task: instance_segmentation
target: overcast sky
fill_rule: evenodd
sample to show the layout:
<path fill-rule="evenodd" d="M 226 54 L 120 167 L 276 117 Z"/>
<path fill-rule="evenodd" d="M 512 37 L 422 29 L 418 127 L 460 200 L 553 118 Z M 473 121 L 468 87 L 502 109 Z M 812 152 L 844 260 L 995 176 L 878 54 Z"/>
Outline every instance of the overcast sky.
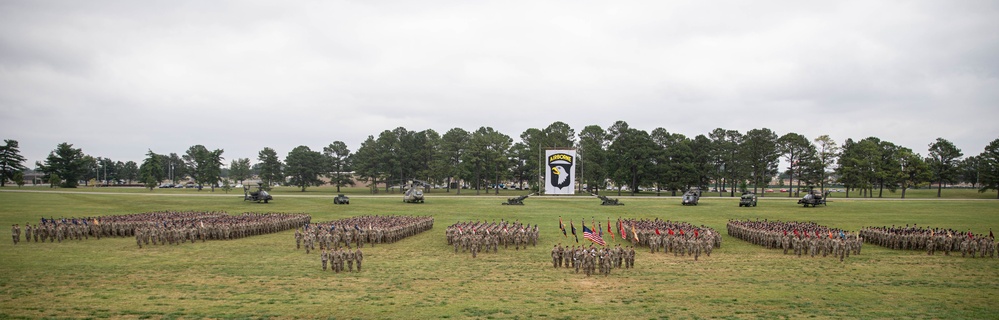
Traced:
<path fill-rule="evenodd" d="M 297 145 L 318 149 L 340 139 L 354 152 L 366 137 L 401 126 L 411 131 L 491 127 L 518 140 L 522 132 L 563 120 L 579 132 L 589 124 L 606 128 L 619 119 L 647 132 L 660 127 L 692 137 L 720 127 L 742 131 L 766 127 L 780 135 L 795 131 L 811 139 L 826 133 L 838 142 L 875 136 L 927 155 L 927 146 L 939 136 L 954 142 L 967 156 L 979 154 L 999 133 L 999 1 L 446 1 L 232 1 L 4 1 L 0 2 L 0 138 L 18 140 L 30 168 L 63 141 L 91 155 L 140 162 L 147 151 L 183 154 L 192 144 L 225 150 L 226 163 L 239 157 L 255 160 L 262 147 L 273 147 L 282 158 Z"/>

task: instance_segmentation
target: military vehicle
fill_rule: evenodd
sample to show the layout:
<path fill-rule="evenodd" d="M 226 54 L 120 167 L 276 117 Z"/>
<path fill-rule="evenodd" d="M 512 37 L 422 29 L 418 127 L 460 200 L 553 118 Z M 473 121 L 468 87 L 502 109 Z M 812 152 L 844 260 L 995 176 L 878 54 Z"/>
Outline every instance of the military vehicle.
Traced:
<path fill-rule="evenodd" d="M 524 205 L 523 200 L 524 200 L 530 196 L 528 195 L 524 195 L 514 198 L 509 198 L 508 197 L 507 202 L 501 204 L 504 205 Z"/>
<path fill-rule="evenodd" d="M 413 180 L 406 192 L 405 190 L 403 199 L 404 203 L 424 203 L 424 196 L 423 191 L 421 188 L 425 184 L 418 180 Z"/>
<path fill-rule="evenodd" d="M 339 194 L 334 198 L 333 203 L 338 205 L 341 204 L 348 204 L 349 206 L 349 198 L 343 194 Z"/>
<path fill-rule="evenodd" d="M 740 199 L 739 206 L 741 207 L 745 206 L 746 207 L 751 207 L 749 206 L 756 207 L 757 205 L 757 197 L 754 193 L 750 192 L 747 192 L 743 193 Z"/>
<path fill-rule="evenodd" d="M 810 206 L 815 207 L 820 204 L 826 207 L 826 199 L 830 193 L 830 191 L 828 191 L 824 194 L 820 191 L 813 188 L 814 187 L 809 186 L 806 194 L 803 198 L 798 201 L 798 204 L 802 204 L 805 208 Z"/>
<path fill-rule="evenodd" d="M 682 205 L 692 205 L 696 206 L 698 203 L 700 195 L 701 197 L 701 192 L 700 188 L 696 187 L 691 187 L 682 197 Z"/>
<path fill-rule="evenodd" d="M 621 205 L 625 205 L 622 203 L 620 203 L 618 199 L 611 199 L 605 196 L 601 195 L 595 195 L 602 201 L 601 205 L 610 205 L 614 206 Z"/>
<path fill-rule="evenodd" d="M 244 186 L 244 201 L 253 201 L 258 202 L 262 201 L 267 204 L 273 198 L 267 191 L 263 190 L 263 185 L 258 185 L 258 190 L 253 192 L 249 192 L 249 186 Z"/>

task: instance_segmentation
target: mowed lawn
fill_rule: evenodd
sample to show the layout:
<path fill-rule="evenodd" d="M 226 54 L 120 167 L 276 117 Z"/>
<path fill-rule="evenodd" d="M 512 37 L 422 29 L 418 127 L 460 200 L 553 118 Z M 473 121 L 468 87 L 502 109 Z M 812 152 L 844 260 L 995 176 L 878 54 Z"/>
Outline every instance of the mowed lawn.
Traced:
<path fill-rule="evenodd" d="M 738 208 L 736 198 L 704 198 L 698 207 L 682 207 L 676 197 L 621 198 L 626 206 L 604 207 L 593 197 L 531 197 L 524 206 L 502 206 L 503 197 L 448 197 L 431 192 L 424 204 L 404 204 L 398 194 L 374 196 L 352 195 L 350 206 L 332 206 L 332 190 L 323 193 L 276 192 L 273 203 L 259 204 L 241 201 L 241 194 L 198 192 L 50 193 L 0 192 L 0 220 L 4 227 L 0 244 L 0 318 L 70 317 L 75 318 L 164 318 L 297 317 L 426 319 L 431 318 L 624 318 L 628 319 L 745 318 L 998 318 L 999 310 L 999 259 L 977 259 L 890 250 L 866 244 L 860 256 L 850 256 L 844 263 L 830 257 L 798 258 L 727 237 L 725 224 L 728 219 L 798 220 L 854 230 L 867 226 L 918 224 L 984 233 L 999 226 L 999 200 L 944 200 L 878 201 L 836 198 L 827 207 L 803 208 L 787 197 L 762 197 L 758 208 Z M 71 217 L 137 213 L 165 210 L 311 213 L 314 222 L 364 215 L 433 215 L 434 229 L 396 243 L 366 247 L 363 273 L 323 273 L 318 255 L 294 249 L 293 231 L 228 241 L 137 248 L 133 237 L 12 245 L 10 225 L 38 222 L 40 217 Z M 555 243 L 576 243 L 557 229 L 559 216 L 579 228 L 582 219 L 606 222 L 608 218 L 670 219 L 708 226 L 726 235 L 721 248 L 698 260 L 638 249 L 635 269 L 615 269 L 609 277 L 590 277 L 551 267 L 549 251 Z M 541 226 L 541 243 L 526 250 L 502 249 L 473 258 L 467 253 L 455 254 L 444 238 L 445 227 L 459 221 L 517 220 Z"/>

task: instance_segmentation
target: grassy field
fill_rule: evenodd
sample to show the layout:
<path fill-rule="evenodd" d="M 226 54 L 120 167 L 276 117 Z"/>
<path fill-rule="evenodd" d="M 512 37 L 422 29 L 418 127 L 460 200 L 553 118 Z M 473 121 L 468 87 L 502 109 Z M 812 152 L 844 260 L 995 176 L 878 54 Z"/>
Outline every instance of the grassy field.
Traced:
<path fill-rule="evenodd" d="M 864 226 L 914 223 L 987 233 L 992 226 L 999 227 L 999 200 L 915 201 L 877 201 L 835 198 L 827 207 L 802 208 L 786 197 L 762 197 L 758 208 L 738 208 L 736 199 L 707 197 L 697 207 L 682 207 L 677 198 L 661 197 L 622 198 L 625 206 L 603 207 L 592 197 L 531 197 L 524 206 L 501 206 L 498 197 L 447 197 L 431 192 L 425 204 L 403 204 L 398 194 L 371 196 L 359 188 L 348 206 L 332 206 L 333 188 L 314 188 L 303 194 L 289 189 L 276 190 L 274 203 L 260 204 L 240 201 L 241 195 L 180 190 L 153 191 L 80 188 L 81 193 L 27 192 L 0 192 L 0 221 L 4 226 L 0 257 L 0 318 L 203 318 L 284 317 L 375 318 L 542 318 L 563 319 L 620 317 L 629 319 L 750 318 L 999 318 L 999 259 L 975 259 L 890 250 L 865 244 L 862 254 L 842 262 L 829 258 L 796 258 L 725 236 L 721 249 L 700 260 L 639 250 L 634 270 L 614 270 L 609 277 L 587 277 L 551 267 L 549 252 L 553 244 L 571 242 L 558 231 L 558 217 L 574 221 L 623 217 L 671 219 L 706 225 L 724 233 L 727 219 L 769 219 L 809 221 L 854 230 Z M 12 245 L 8 226 L 46 218 L 137 213 L 156 210 L 224 210 L 228 212 L 307 212 L 316 222 L 367 214 L 431 215 L 436 218 L 435 229 L 393 244 L 365 247 L 365 272 L 345 274 L 322 273 L 318 256 L 294 249 L 293 231 L 229 241 L 137 248 L 132 238 L 124 238 Z M 455 254 L 444 238 L 444 227 L 458 221 L 513 219 L 542 226 L 541 244 L 526 250 L 500 249 L 499 253 L 484 253 L 474 260 L 467 254 Z M 956 194 L 962 190 L 945 190 L 947 198 L 976 198 Z M 512 190 L 500 196 L 517 195 Z"/>

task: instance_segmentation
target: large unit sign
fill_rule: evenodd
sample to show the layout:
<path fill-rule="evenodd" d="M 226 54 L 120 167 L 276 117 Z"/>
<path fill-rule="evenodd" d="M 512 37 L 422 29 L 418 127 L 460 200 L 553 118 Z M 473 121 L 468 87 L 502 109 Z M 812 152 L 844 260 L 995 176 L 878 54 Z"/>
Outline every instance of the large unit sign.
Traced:
<path fill-rule="evenodd" d="M 548 167 L 548 173 L 546 178 L 545 191 L 546 194 L 573 194 L 575 182 L 575 160 L 576 150 L 546 150 L 546 160 Z"/>

